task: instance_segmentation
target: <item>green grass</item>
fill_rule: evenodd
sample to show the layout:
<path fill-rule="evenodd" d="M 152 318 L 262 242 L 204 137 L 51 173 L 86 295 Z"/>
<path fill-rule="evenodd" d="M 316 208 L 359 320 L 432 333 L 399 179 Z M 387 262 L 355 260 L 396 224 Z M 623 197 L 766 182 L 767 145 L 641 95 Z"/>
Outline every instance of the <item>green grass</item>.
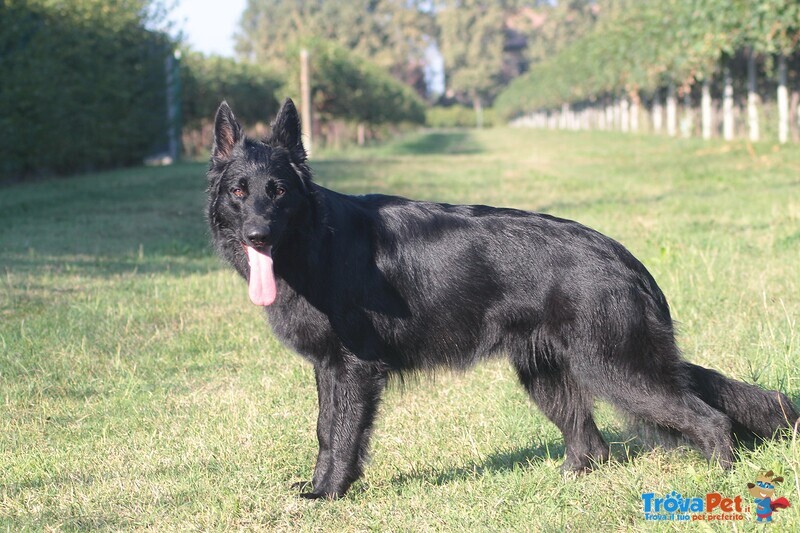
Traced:
<path fill-rule="evenodd" d="M 316 399 L 311 368 L 271 337 L 261 312 L 247 301 L 245 285 L 210 253 L 204 219 L 204 164 L 186 164 L 168 168 L 127 170 L 0 187 L 0 527 L 11 530 L 108 528 L 342 530 L 574 530 L 679 529 L 681 524 L 645 524 L 641 512 L 641 493 L 677 491 L 689 497 L 715 491 L 749 500 L 745 487 L 761 468 L 783 472 L 786 482 L 779 490 L 794 506 L 777 514 L 777 527 L 800 529 L 800 453 L 796 440 L 770 442 L 743 454 L 731 473 L 724 473 L 689 449 L 634 452 L 620 418 L 608 406 L 598 406 L 598 421 L 618 460 L 584 477 L 563 479 L 558 472 L 563 446 L 558 431 L 532 407 L 504 361 L 491 362 L 463 375 L 443 372 L 388 390 L 374 437 L 373 458 L 365 476 L 344 500 L 333 502 L 300 501 L 288 488 L 292 482 L 309 478 L 315 455 Z M 381 192 L 459 203 L 483 203 L 537 210 L 579 220 L 621 241 L 648 266 L 670 300 L 687 358 L 738 378 L 781 389 L 797 401 L 800 394 L 800 153 L 795 149 L 612 135 L 499 129 L 479 132 L 421 132 L 383 147 L 316 158 L 313 162 L 320 183 L 348 193 Z M 741 529 L 756 529 L 751 512 Z M 707 527 L 731 529 L 731 523 Z"/>

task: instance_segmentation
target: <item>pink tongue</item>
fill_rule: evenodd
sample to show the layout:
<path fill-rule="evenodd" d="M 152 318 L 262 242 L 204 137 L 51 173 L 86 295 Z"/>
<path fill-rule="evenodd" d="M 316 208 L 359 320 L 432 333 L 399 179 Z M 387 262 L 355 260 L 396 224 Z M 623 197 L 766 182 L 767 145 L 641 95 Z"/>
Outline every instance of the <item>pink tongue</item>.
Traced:
<path fill-rule="evenodd" d="M 246 246 L 250 268 L 249 285 L 248 293 L 251 300 L 254 304 L 262 306 L 267 306 L 273 303 L 276 297 L 276 285 L 273 270 L 273 262 L 270 254 L 271 250 L 267 250 L 266 254 L 262 254 L 251 247 Z"/>

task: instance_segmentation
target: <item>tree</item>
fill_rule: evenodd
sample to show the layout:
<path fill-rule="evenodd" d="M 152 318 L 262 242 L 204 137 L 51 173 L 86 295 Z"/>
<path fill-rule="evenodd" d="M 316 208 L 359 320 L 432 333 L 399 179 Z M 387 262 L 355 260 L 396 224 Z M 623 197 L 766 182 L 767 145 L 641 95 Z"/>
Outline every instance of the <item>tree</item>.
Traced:
<path fill-rule="evenodd" d="M 0 143 L 4 151 L 0 175 L 20 178 L 30 174 L 70 172 L 140 162 L 144 156 L 163 147 L 166 141 L 165 59 L 174 46 L 165 35 L 151 30 L 155 3 L 147 0 L 121 0 L 117 2 L 98 0 L 6 0 L 0 8 L 0 70 L 4 74 L 0 87 Z"/>
<path fill-rule="evenodd" d="M 476 114 L 476 122 L 480 128 L 482 121 L 482 107 L 484 102 L 494 97 L 501 86 L 504 61 L 503 53 L 504 41 L 503 27 L 505 10 L 502 2 L 495 2 L 488 0 L 447 0 L 437 15 L 439 30 L 440 47 L 444 60 L 447 88 L 455 94 L 465 95 L 472 101 Z"/>
<path fill-rule="evenodd" d="M 319 39 L 310 39 L 301 44 L 309 51 L 312 72 L 311 81 L 312 103 L 315 115 L 323 121 L 330 121 L 336 119 L 373 125 L 404 122 L 424 122 L 424 104 L 410 88 L 395 79 L 383 69 L 339 45 Z M 287 82 L 282 92 L 294 95 L 299 88 L 299 65 L 297 60 L 289 69 Z M 292 56 L 299 57 L 299 49 L 289 51 Z"/>
<path fill-rule="evenodd" d="M 800 38 L 800 4 L 795 0 L 757 0 L 759 1 L 746 2 L 742 13 L 745 24 L 743 31 L 743 41 L 750 51 L 748 66 L 749 76 L 749 95 L 755 95 L 755 64 L 759 56 L 776 56 L 778 82 L 779 139 L 781 143 L 787 142 L 789 125 L 787 78 L 787 57 L 797 49 Z M 749 96 L 752 117 L 757 118 L 755 107 L 757 101 L 755 96 Z M 757 121 L 751 133 L 751 137 L 758 137 Z"/>
<path fill-rule="evenodd" d="M 533 6 L 520 6 L 517 11 L 518 16 L 514 19 L 523 20 L 527 19 L 527 27 L 524 31 L 527 36 L 526 56 L 531 64 L 537 64 L 558 53 L 570 44 L 590 31 L 597 20 L 600 12 L 600 6 L 595 0 L 567 0 L 553 3 L 549 2 L 537 3 Z"/>
<path fill-rule="evenodd" d="M 182 116 L 187 128 L 198 128 L 213 118 L 213 114 L 223 98 L 245 119 L 265 121 L 278 111 L 280 104 L 276 94 L 285 81 L 269 69 L 249 63 L 237 62 L 230 58 L 213 56 L 207 57 L 195 51 L 184 54 L 181 64 L 182 100 Z"/>
<path fill-rule="evenodd" d="M 278 70 L 284 70 L 296 60 L 288 54 L 300 40 L 312 38 L 325 39 L 353 51 L 392 73 L 397 78 L 411 85 L 418 85 L 422 74 L 424 52 L 433 29 L 431 15 L 418 8 L 417 2 L 405 0 L 355 0 L 351 2 L 333 2 L 322 0 L 249 0 L 241 21 L 241 29 L 236 37 L 238 53 L 245 59 L 271 66 Z"/>

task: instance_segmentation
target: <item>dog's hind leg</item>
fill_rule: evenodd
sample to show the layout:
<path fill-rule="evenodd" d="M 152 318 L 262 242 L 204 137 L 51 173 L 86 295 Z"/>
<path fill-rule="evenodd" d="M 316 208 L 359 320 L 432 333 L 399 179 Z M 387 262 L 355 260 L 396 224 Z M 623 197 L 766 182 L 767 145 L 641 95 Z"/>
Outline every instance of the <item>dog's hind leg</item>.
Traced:
<path fill-rule="evenodd" d="M 317 366 L 316 371 L 320 410 L 317 429 L 319 441 L 319 452 L 313 480 L 313 491 L 301 494 L 304 498 L 337 498 L 343 496 L 353 482 L 361 476 L 368 451 L 369 440 L 381 395 L 387 380 L 387 373 L 376 365 L 359 361 L 326 366 Z"/>
<path fill-rule="evenodd" d="M 556 425 L 563 435 L 565 446 L 565 460 L 562 466 L 562 471 L 570 471 L 585 472 L 591 469 L 594 463 L 607 460 L 609 456 L 609 447 L 600 433 L 593 418 L 593 399 L 582 390 L 578 386 L 565 371 L 551 367 L 544 369 L 531 370 L 527 362 L 513 361 L 518 377 L 530 396 L 545 415 Z"/>
<path fill-rule="evenodd" d="M 730 468 L 733 458 L 732 424 L 729 418 L 700 399 L 685 383 L 686 379 L 677 368 L 672 373 L 667 369 L 668 365 L 653 369 L 633 368 L 629 366 L 598 364 L 585 369 L 586 374 L 591 376 L 589 383 L 600 397 L 607 400 L 625 412 L 657 425 L 676 430 L 692 441 L 710 461 L 716 460 L 724 468 Z"/>
<path fill-rule="evenodd" d="M 757 386 L 728 378 L 718 372 L 687 362 L 681 363 L 688 374 L 691 390 L 706 403 L 715 409 L 724 413 L 733 421 L 734 434 L 743 440 L 748 440 L 753 435 L 763 438 L 770 438 L 779 430 L 793 427 L 800 415 L 787 396 L 777 391 L 763 389 Z"/>

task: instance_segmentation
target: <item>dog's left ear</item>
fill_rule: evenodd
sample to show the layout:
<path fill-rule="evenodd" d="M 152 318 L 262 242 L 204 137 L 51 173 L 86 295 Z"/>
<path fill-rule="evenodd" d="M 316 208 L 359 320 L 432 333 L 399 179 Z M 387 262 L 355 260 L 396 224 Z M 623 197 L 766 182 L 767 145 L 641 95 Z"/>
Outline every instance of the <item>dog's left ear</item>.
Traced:
<path fill-rule="evenodd" d="M 270 139 L 270 144 L 282 146 L 290 152 L 294 160 L 299 163 L 305 162 L 307 155 L 302 143 L 301 134 L 301 122 L 296 107 L 291 99 L 287 98 L 279 111 L 275 120 L 272 125 L 272 133 Z"/>

